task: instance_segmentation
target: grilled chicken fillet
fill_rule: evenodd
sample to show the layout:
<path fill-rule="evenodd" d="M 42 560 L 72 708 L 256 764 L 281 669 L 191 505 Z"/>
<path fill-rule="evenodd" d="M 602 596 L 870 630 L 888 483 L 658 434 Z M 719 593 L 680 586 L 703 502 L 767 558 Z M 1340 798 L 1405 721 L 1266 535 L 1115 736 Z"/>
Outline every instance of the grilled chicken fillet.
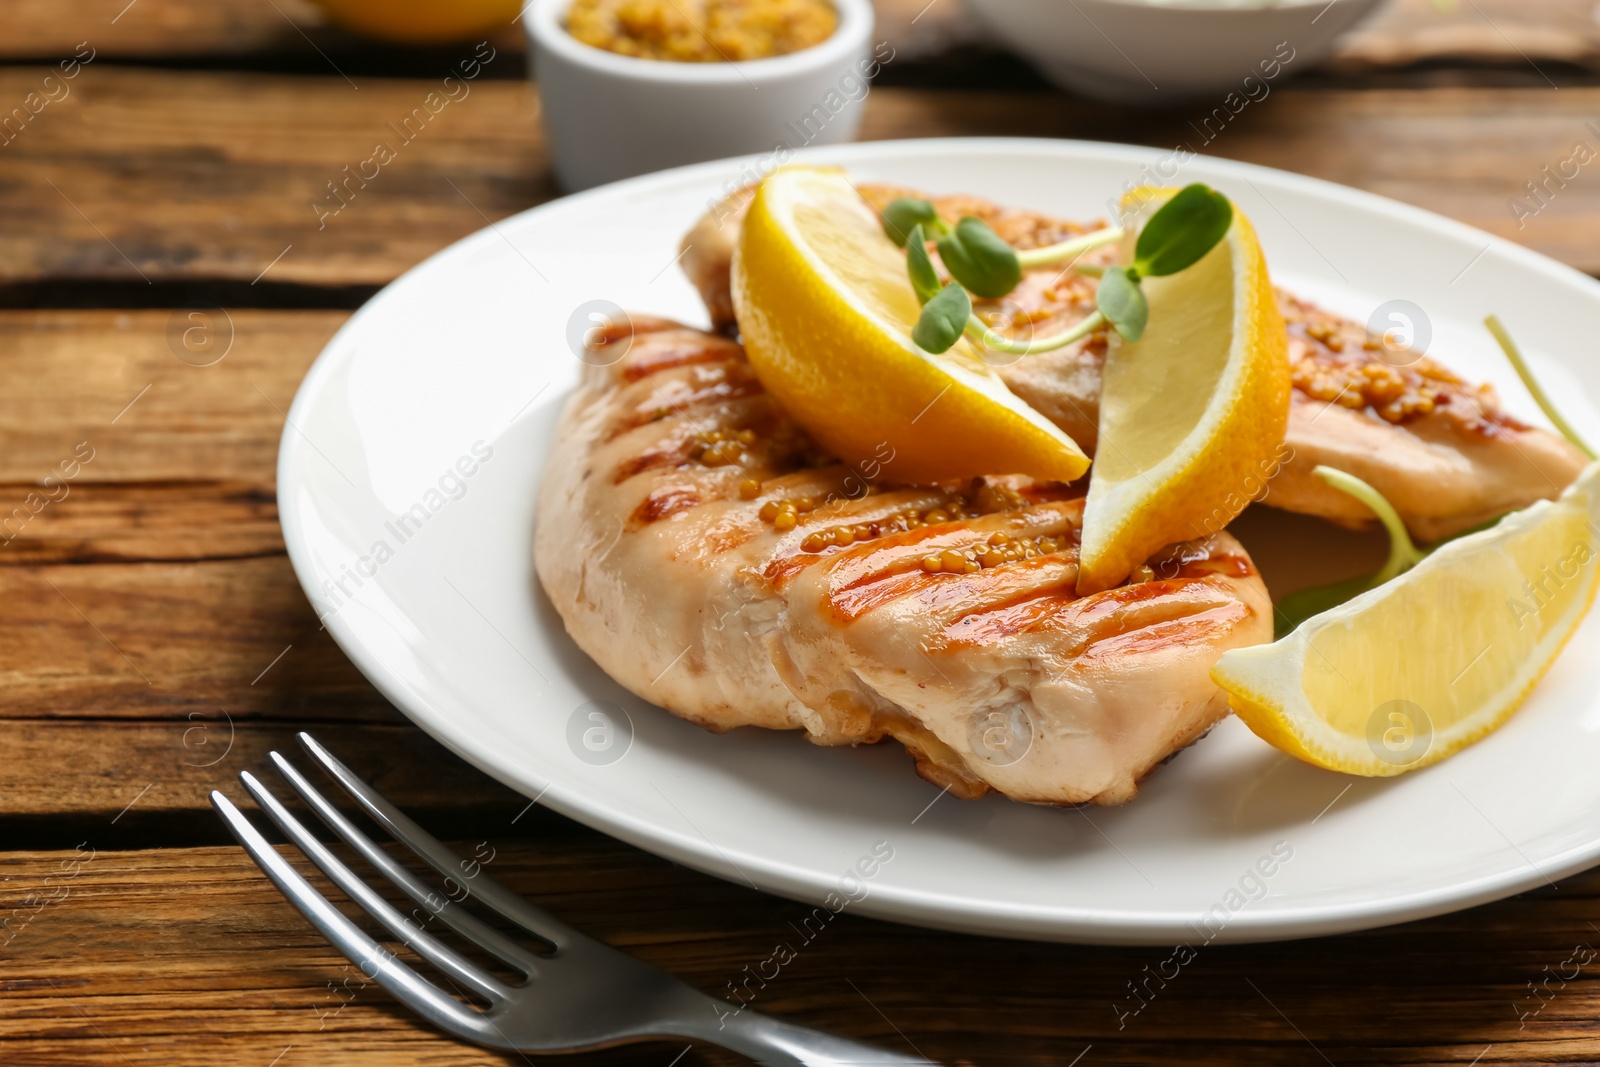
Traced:
<path fill-rule="evenodd" d="M 604 335 L 562 417 L 540 492 L 535 551 L 538 576 L 576 642 L 612 676 L 641 697 L 715 731 L 746 725 L 801 730 L 815 743 L 840 746 L 895 738 L 908 749 L 923 777 L 966 798 L 994 789 L 1021 801 L 1121 803 L 1132 797 L 1141 778 L 1228 713 L 1226 698 L 1208 674 L 1223 651 L 1272 639 L 1271 606 L 1264 586 L 1242 547 L 1226 532 L 1166 549 L 1124 585 L 1086 598 L 1074 595 L 1082 490 L 1010 477 L 931 488 L 885 488 L 821 455 L 761 388 L 740 347 L 728 339 L 660 320 L 637 320 Z"/>
<path fill-rule="evenodd" d="M 1538 500 L 1555 498 L 1581 471 L 1585 459 L 1565 438 L 1521 423 L 1504 413 L 1491 386 L 1467 383 L 1434 360 L 1412 351 L 1387 349 L 1361 325 L 1335 316 L 1279 290 L 1277 299 L 1288 327 L 1293 386 L 1284 456 L 1267 485 L 1263 503 L 1359 528 L 1374 518 L 1364 506 L 1311 474 L 1324 463 L 1358 476 L 1378 489 L 1394 506 L 1413 534 L 1425 541 L 1438 540 Z M 1012 391 L 1067 432 L 1088 453 L 1095 447 L 1105 332 L 1059 350 L 1020 358 L 995 369 Z M 1003 302 L 977 302 L 976 311 L 1003 333 L 1049 336 L 1093 311 L 1095 280 L 1053 265 L 1027 272 L 1018 288 Z M 734 194 L 703 217 L 684 239 L 683 268 L 699 290 L 717 329 L 733 328 L 728 267 L 753 187 Z M 1016 248 L 1031 248 L 1060 241 L 1091 228 L 1002 207 L 971 197 L 934 198 L 942 218 L 978 215 Z M 880 209 L 896 196 L 922 194 L 884 186 L 861 186 L 863 197 Z M 1086 257 L 1086 262 L 1112 263 L 1114 250 L 1108 247 Z"/>

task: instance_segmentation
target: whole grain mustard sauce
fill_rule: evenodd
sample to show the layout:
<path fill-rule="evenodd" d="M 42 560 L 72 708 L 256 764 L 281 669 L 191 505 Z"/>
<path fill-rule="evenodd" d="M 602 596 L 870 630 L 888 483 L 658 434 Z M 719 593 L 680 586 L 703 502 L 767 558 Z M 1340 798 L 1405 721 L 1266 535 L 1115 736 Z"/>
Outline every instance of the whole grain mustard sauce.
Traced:
<path fill-rule="evenodd" d="M 774 57 L 813 47 L 830 37 L 837 29 L 838 11 L 826 0 L 593 0 L 574 0 L 567 16 L 567 31 L 580 42 L 621 55 L 656 60 L 683 62 L 730 62 Z"/>

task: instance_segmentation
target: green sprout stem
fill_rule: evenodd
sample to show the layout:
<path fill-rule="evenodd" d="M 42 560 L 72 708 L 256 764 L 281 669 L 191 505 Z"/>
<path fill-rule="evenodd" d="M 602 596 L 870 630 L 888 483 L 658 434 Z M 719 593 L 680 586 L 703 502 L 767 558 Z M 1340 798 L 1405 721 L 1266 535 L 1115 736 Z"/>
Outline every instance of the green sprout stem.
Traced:
<path fill-rule="evenodd" d="M 1597 458 L 1595 451 L 1584 441 L 1558 411 L 1532 373 L 1519 349 L 1497 317 L 1491 314 L 1483 321 L 1516 371 L 1519 377 L 1552 425 L 1591 461 Z"/>
<path fill-rule="evenodd" d="M 1093 264 L 1075 263 L 1071 265 L 1071 269 L 1077 273 L 1096 278 L 1103 276 L 1106 270 L 1105 265 Z"/>
<path fill-rule="evenodd" d="M 1275 636 L 1281 640 L 1302 623 L 1394 578 L 1418 563 L 1425 556 L 1414 545 L 1394 508 L 1377 490 L 1359 478 L 1330 467 L 1318 466 L 1313 471 L 1323 482 L 1358 499 L 1375 513 L 1388 532 L 1390 539 L 1389 558 L 1381 570 L 1369 577 L 1357 577 L 1292 593 L 1276 603 Z M 1524 384 L 1549 419 L 1575 446 L 1592 460 L 1595 454 L 1562 417 L 1532 374 L 1521 353 L 1496 316 L 1490 315 L 1484 321 Z M 1480 532 L 1500 521 L 1501 516 L 1454 535 L 1450 540 Z"/>
<path fill-rule="evenodd" d="M 1058 349 L 1089 335 L 1106 324 L 1105 316 L 1097 310 L 1066 331 L 1052 336 L 1025 341 L 1009 340 L 975 315 L 969 315 L 966 333 L 971 337 L 990 349 L 1008 354 L 1027 355 Z"/>
<path fill-rule="evenodd" d="M 1346 472 L 1320 464 L 1312 472 L 1326 484 L 1355 498 L 1372 510 L 1388 532 L 1390 543 L 1389 557 L 1383 567 L 1370 578 L 1369 588 L 1375 588 L 1414 566 L 1423 559 L 1424 554 L 1415 547 L 1402 520 L 1394 508 L 1380 492 L 1368 483 Z"/>
<path fill-rule="evenodd" d="M 1020 250 L 1015 254 L 1021 266 L 1025 269 L 1073 259 L 1092 250 L 1117 241 L 1123 237 L 1125 231 L 1120 227 L 1111 227 L 1055 244 L 1027 250 Z"/>
<path fill-rule="evenodd" d="M 912 335 L 918 345 L 932 354 L 944 352 L 965 334 L 995 351 L 1025 355 L 1062 348 L 1109 323 L 1125 341 L 1138 342 L 1148 322 L 1149 303 L 1139 284 L 1144 277 L 1164 277 L 1187 269 L 1215 248 L 1231 228 L 1234 215 L 1230 200 L 1201 183 L 1191 183 L 1167 199 L 1140 229 L 1131 264 L 1097 271 L 1101 281 L 1095 296 L 1096 311 L 1067 332 L 1051 337 L 1023 341 L 1009 340 L 973 316 L 969 300 L 957 300 L 951 286 L 969 298 L 999 299 L 1014 291 L 1029 268 L 1067 262 L 1061 273 L 1072 270 L 1088 251 L 1122 240 L 1127 232 L 1121 227 L 1110 227 L 1041 248 L 1017 251 L 978 216 L 964 216 L 937 240 L 938 254 L 951 280 L 934 294 L 935 275 L 923 245 L 927 226 L 939 221 L 932 202 L 899 197 L 884 209 L 884 231 L 897 246 L 907 247 L 907 270 L 923 308 Z M 922 235 L 913 246 L 912 235 Z"/>

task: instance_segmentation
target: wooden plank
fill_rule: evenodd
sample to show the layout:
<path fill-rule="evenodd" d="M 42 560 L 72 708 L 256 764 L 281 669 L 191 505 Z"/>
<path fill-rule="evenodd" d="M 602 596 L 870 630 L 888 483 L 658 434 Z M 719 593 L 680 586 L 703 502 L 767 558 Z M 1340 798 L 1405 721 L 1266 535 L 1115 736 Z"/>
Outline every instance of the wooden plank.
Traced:
<path fill-rule="evenodd" d="M 76 0 L 9 0 L 6 13 L 7 31 L 0 53 L 8 58 L 52 59 L 71 55 L 79 42 L 88 41 L 107 57 L 162 57 L 233 54 L 311 48 L 301 32 L 320 33 L 327 20 L 310 0 L 274 0 L 270 3 L 248 0 Z"/>
<path fill-rule="evenodd" d="M 11 508 L 0 512 L 0 565 L 161 561 L 193 561 L 283 554 L 284 545 L 268 471 L 257 481 L 185 481 L 128 483 L 70 482 L 59 485 L 0 484 L 0 492 Z"/>
<path fill-rule="evenodd" d="M 1160 968 L 1172 949 L 1042 945 L 936 933 L 842 914 L 807 941 L 796 930 L 810 909 L 673 866 L 597 835 L 578 835 L 557 849 L 506 841 L 512 806 L 474 826 L 459 852 L 482 850 L 490 874 L 576 925 L 718 994 L 786 944 L 796 956 L 755 997 L 754 1006 L 805 1023 L 950 1063 L 1066 1065 L 1089 1048 L 1084 1064 L 1484 1064 L 1593 1062 L 1600 1033 L 1600 988 L 1580 947 L 1598 942 L 1589 921 L 1600 893 L 1600 872 L 1464 914 L 1358 936 L 1235 948 L 1204 947 L 1169 980 L 1151 979 L 1146 1006 L 1131 1015 L 1128 986 Z M 247 1063 L 389 1065 L 523 1063 L 523 1059 L 467 1047 L 439 1036 L 354 974 L 234 847 L 115 852 L 89 841 L 82 851 L 0 855 L 0 917 L 23 909 L 0 971 L 0 1060 L 31 1065 Z M 684 1047 L 680 1042 L 592 1054 L 584 1063 L 663 1066 Z M 698 1047 L 679 1064 L 742 1062 Z"/>
<path fill-rule="evenodd" d="M 312 0 L 41 0 L 8 0 L 7 35 L 0 43 L 0 59 L 52 61 L 72 54 L 81 42 L 88 42 L 103 56 L 113 59 L 167 60 L 199 58 L 245 57 L 329 72 L 338 64 L 370 58 L 417 67 L 445 46 L 406 48 L 362 38 L 339 29 Z M 526 41 L 519 23 L 489 31 L 496 46 L 520 54 Z"/>
<path fill-rule="evenodd" d="M 89 40 L 107 58 L 156 58 L 263 55 L 316 57 L 318 48 L 333 60 L 353 52 L 395 50 L 337 32 L 309 0 L 135 0 L 12 0 L 7 9 L 7 35 L 0 43 L 0 58 L 52 60 L 71 55 L 79 42 Z M 1600 26 L 1592 19 L 1589 0 L 1480 0 L 1467 4 L 1429 0 L 1393 0 L 1343 40 L 1324 70 L 1347 76 L 1369 74 L 1423 64 L 1496 65 L 1568 65 L 1600 70 Z M 950 50 L 980 45 L 988 39 L 982 25 L 960 4 L 940 4 L 929 8 L 924 0 L 876 0 L 879 36 L 893 45 L 902 59 L 931 60 Z M 522 37 L 514 27 L 496 38 L 496 46 L 519 51 Z"/>
<path fill-rule="evenodd" d="M 282 553 L 273 491 L 275 456 L 285 410 L 309 362 L 345 317 L 344 313 L 180 312 L 0 312 L 0 371 L 9 385 L 0 398 L 0 567 L 25 563 L 203 559 Z M 218 364 L 199 367 L 178 359 L 175 351 L 201 362 L 211 354 L 184 349 L 184 332 L 197 339 L 210 328 L 210 345 L 232 345 Z"/>
<path fill-rule="evenodd" d="M 391 127 L 436 87 L 430 82 L 377 80 L 357 93 L 339 79 L 88 68 L 69 99 L 42 112 L 1 154 L 8 164 L 0 204 L 9 224 L 0 236 L 0 280 L 213 278 L 247 283 L 257 278 L 317 284 L 380 284 L 451 240 L 554 195 L 530 89 L 513 83 L 474 82 L 470 96 L 444 110 L 332 218 L 327 185 L 367 158 L 380 138 L 399 142 Z M 1600 112 L 1600 88 L 1317 91 L 1288 86 L 1246 109 L 1208 143 L 1196 131 L 1207 108 L 1155 113 L 1093 105 L 1059 95 L 881 90 L 870 95 L 863 138 L 1006 134 L 1134 141 L 1168 148 L 1184 142 L 1201 151 L 1279 166 L 1421 204 L 1514 239 L 1590 272 L 1600 272 L 1600 185 L 1579 172 L 1538 215 L 1519 221 L 1507 203 L 1571 153 L 1575 141 L 1600 142 L 1585 123 Z M 0 70 L 0 100 L 28 92 L 39 72 L 25 68 Z"/>
<path fill-rule="evenodd" d="M 52 278 L 146 281 L 194 277 L 335 284 L 386 282 L 428 254 L 485 224 L 554 195 L 528 89 L 518 82 L 457 82 L 449 103 L 441 80 L 364 79 L 360 88 L 339 78 L 154 71 L 94 64 L 83 68 L 60 103 L 46 104 L 0 148 L 8 176 L 0 205 L 15 213 L 0 237 L 0 281 Z M 44 68 L 0 69 L 0 101 L 22 101 L 39 87 Z M 366 181 L 356 172 L 374 173 L 374 150 L 381 141 L 396 154 Z M 483 53 L 491 65 L 510 58 Z"/>
<path fill-rule="evenodd" d="M 0 375 L 8 386 L 0 395 L 0 569 L 21 564 L 234 558 L 282 554 L 274 492 L 276 454 L 286 411 L 306 368 L 347 315 L 343 312 L 179 311 L 110 311 L 0 312 Z"/>
<path fill-rule="evenodd" d="M 1586 0 L 1493 0 L 1391 0 L 1372 19 L 1344 38 L 1322 70 L 1341 75 L 1361 75 L 1421 64 L 1495 65 L 1558 72 L 1559 64 L 1600 71 L 1600 24 L 1593 18 L 1593 5 Z"/>
<path fill-rule="evenodd" d="M 237 775 L 244 770 L 261 771 L 274 748 L 302 762 L 295 734 L 304 729 L 361 770 L 386 794 L 413 810 L 468 811 L 515 804 L 518 794 L 471 768 L 392 711 L 383 721 L 350 725 L 323 711 L 314 693 L 306 693 L 305 707 L 286 710 L 281 722 L 237 717 L 224 706 L 194 710 L 170 721 L 62 720 L 0 719 L 0 820 L 20 816 L 72 816 L 80 824 L 111 825 L 111 820 L 129 811 L 119 822 L 148 823 L 152 816 L 209 811 L 209 790 L 237 791 Z"/>
<path fill-rule="evenodd" d="M 7 718 L 152 718 L 182 723 L 192 711 L 210 715 L 222 707 L 236 720 L 256 718 L 304 718 L 308 712 L 346 721 L 393 721 L 394 714 L 326 634 L 295 580 L 286 556 L 194 563 L 155 563 L 0 568 L 0 602 L 8 606 L 5 626 L 0 628 L 0 681 L 5 685 Z"/>
<path fill-rule="evenodd" d="M 208 498 L 253 523 L 265 517 L 252 493 L 270 492 L 282 420 L 305 371 L 347 313 L 180 309 L 175 311 L 102 312 L 98 311 L 0 312 L 0 421 L 0 516 L 8 516 L 43 479 L 80 460 L 61 500 L 40 510 L 24 532 L 30 537 L 88 535 L 97 520 L 94 511 L 124 512 L 138 504 L 126 494 L 79 506 L 95 484 L 202 481 L 209 484 L 194 499 Z M 143 515 L 178 525 L 192 520 L 151 506 Z M 20 532 L 14 523 L 0 538 Z"/>
<path fill-rule="evenodd" d="M 1332 91 L 1280 90 L 1245 108 L 1207 142 L 1197 126 L 1210 113 L 1206 107 L 1154 115 L 1076 104 L 1063 98 L 1026 94 L 874 92 L 865 136 L 926 137 L 987 134 L 1127 140 L 1168 148 L 1187 145 L 1197 152 L 1271 166 L 1351 185 L 1447 215 L 1520 243 L 1590 273 L 1600 273 L 1600 182 L 1581 170 L 1534 215 L 1519 218 L 1508 205 L 1512 197 L 1526 197 L 1525 182 L 1543 180 L 1542 166 L 1556 167 L 1581 140 L 1600 156 L 1600 134 L 1586 125 L 1600 110 L 1600 89 L 1575 87 L 1560 89 L 1462 89 Z"/>

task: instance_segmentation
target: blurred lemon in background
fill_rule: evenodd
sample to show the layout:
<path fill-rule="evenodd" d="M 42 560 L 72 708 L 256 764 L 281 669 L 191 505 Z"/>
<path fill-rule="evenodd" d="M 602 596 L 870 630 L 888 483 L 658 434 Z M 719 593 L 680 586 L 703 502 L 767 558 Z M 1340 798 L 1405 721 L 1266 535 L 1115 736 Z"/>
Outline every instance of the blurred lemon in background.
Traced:
<path fill-rule="evenodd" d="M 516 17 L 521 8 L 520 0 L 313 0 L 340 27 L 368 36 L 404 44 L 447 43 L 503 29 Z"/>

